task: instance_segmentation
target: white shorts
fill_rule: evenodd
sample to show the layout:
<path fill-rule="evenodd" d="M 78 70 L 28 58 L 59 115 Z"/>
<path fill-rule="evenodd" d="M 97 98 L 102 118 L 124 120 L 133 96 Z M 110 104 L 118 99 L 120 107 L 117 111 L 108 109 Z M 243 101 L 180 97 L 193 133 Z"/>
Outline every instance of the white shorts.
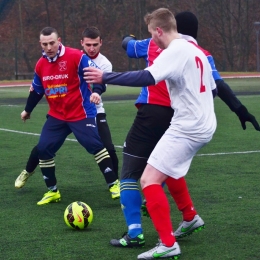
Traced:
<path fill-rule="evenodd" d="M 187 173 L 191 164 L 192 159 L 199 149 L 203 147 L 206 143 L 197 142 L 183 137 L 178 137 L 174 135 L 170 129 L 168 129 L 157 144 L 150 156 L 147 163 L 163 173 L 175 179 L 178 179 L 185 176 Z"/>

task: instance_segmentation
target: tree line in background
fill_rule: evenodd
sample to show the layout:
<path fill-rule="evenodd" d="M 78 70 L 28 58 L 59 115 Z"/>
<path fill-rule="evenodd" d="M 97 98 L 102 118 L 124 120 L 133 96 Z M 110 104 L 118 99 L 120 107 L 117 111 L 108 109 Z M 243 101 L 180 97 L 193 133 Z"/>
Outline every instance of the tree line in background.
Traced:
<path fill-rule="evenodd" d="M 0 79 L 12 79 L 15 72 L 33 72 L 35 64 L 41 54 L 39 43 L 39 31 L 46 26 L 51 26 L 57 29 L 62 39 L 63 44 L 80 49 L 81 32 L 88 26 L 98 26 L 103 36 L 102 53 L 110 59 L 113 65 L 114 71 L 122 71 L 143 68 L 144 62 L 128 59 L 121 45 L 122 37 L 127 34 L 134 34 L 140 39 L 150 37 L 143 19 L 146 13 L 160 7 L 167 7 L 175 14 L 182 11 L 191 11 L 197 16 L 199 23 L 198 41 L 201 46 L 211 52 L 215 59 L 216 65 L 219 71 L 256 71 L 256 29 L 253 22 L 260 21 L 260 0 L 254 0 L 55 0 L 0 0 L 0 52 L 1 56 Z"/>

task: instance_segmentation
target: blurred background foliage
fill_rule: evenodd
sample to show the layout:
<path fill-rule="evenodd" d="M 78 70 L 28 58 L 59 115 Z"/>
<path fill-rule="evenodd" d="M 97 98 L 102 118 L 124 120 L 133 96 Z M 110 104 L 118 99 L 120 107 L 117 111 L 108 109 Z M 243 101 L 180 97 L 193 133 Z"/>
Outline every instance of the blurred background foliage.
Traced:
<path fill-rule="evenodd" d="M 102 34 L 103 40 L 102 53 L 111 60 L 115 71 L 133 70 L 144 67 L 144 62 L 128 59 L 121 45 L 122 36 L 133 33 L 140 39 L 150 37 L 143 19 L 146 13 L 160 7 L 167 7 L 175 14 L 182 11 L 192 11 L 198 17 L 199 23 L 198 41 L 201 46 L 211 52 L 215 59 L 216 65 L 219 71 L 256 71 L 257 29 L 254 25 L 255 21 L 260 21 L 260 9 L 259 0 L 130 0 L 27 0 L 0 0 L 0 53 L 1 57 L 0 70 L 0 80 L 15 78 L 15 72 L 26 73 L 31 77 L 35 64 L 41 54 L 38 42 L 40 30 L 46 26 L 51 26 L 57 29 L 62 39 L 63 44 L 80 49 L 81 33 L 85 27 L 93 25 L 98 27 Z"/>

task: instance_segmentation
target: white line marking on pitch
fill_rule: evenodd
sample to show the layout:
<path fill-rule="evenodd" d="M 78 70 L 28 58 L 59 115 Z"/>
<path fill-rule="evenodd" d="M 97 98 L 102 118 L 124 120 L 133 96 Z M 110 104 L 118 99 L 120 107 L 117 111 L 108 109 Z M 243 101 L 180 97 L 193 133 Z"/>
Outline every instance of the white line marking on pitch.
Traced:
<path fill-rule="evenodd" d="M 202 154 L 198 154 L 195 156 L 209 156 L 226 155 L 242 154 L 259 153 L 260 153 L 260 150 L 255 150 L 257 151 L 251 151 L 235 152 L 218 153 Z M 1 128 L 0 127 L 0 131 L 10 132 L 14 133 L 30 135 L 36 136 L 40 136 L 41 135 L 37 133 L 25 132 L 14 130 L 7 129 Z M 75 139 L 66 138 L 67 141 L 72 141 L 77 142 L 77 140 Z M 116 148 L 123 148 L 123 146 L 118 146 L 115 145 Z"/>
<path fill-rule="evenodd" d="M 41 135 L 37 133 L 25 132 L 14 130 L 7 129 L 1 128 L 0 127 L 0 131 L 10 132 L 14 133 L 23 134 L 36 136 L 40 136 Z M 67 141 L 72 141 L 77 142 L 77 141 L 76 139 L 66 138 Z M 114 146 L 118 148 L 123 148 L 123 146 Z"/>

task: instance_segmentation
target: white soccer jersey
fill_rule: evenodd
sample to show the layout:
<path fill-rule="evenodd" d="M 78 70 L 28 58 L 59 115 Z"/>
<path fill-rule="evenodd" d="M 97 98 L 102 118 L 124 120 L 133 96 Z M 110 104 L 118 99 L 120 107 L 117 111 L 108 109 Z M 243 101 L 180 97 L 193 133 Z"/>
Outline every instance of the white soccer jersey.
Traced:
<path fill-rule="evenodd" d="M 100 52 L 97 57 L 94 59 L 92 59 L 95 63 L 102 71 L 107 72 L 112 72 L 112 65 L 110 61 L 103 55 Z M 101 99 L 99 104 L 96 104 L 97 113 L 105 113 L 105 110 L 103 106 L 102 99 Z"/>
<path fill-rule="evenodd" d="M 103 55 L 100 52 L 97 57 L 94 59 L 92 59 L 95 63 L 102 71 L 107 72 L 112 72 L 112 65 L 110 61 Z"/>
<path fill-rule="evenodd" d="M 213 101 L 212 92 L 216 87 L 207 58 L 197 47 L 183 39 L 175 39 L 170 44 L 154 61 L 154 64 L 147 68 L 155 79 L 156 83 L 162 80 L 166 80 L 167 87 L 170 95 L 171 105 L 174 110 L 174 115 L 172 119 L 170 128 L 180 137 L 190 138 L 192 140 L 200 142 L 207 142 L 211 140 L 216 128 L 216 120 Z"/>

